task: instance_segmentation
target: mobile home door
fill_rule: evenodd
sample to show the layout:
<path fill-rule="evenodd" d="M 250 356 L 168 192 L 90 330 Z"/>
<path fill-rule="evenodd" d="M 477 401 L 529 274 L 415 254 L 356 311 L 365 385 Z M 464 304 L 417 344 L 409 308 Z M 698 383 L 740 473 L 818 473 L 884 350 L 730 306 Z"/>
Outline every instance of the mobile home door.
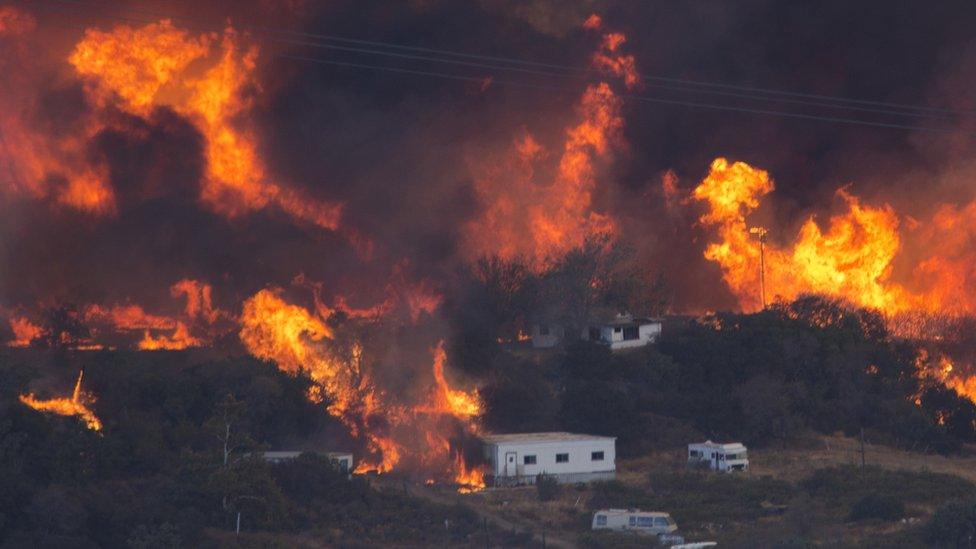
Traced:
<path fill-rule="evenodd" d="M 513 451 L 510 451 L 505 453 L 505 476 L 517 476 L 517 453 Z"/>

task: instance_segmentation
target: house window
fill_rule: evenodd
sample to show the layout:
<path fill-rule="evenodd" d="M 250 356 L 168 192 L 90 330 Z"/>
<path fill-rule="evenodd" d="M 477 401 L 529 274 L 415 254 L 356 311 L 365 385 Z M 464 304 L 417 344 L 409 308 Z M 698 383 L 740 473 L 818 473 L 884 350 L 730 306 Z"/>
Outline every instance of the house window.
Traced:
<path fill-rule="evenodd" d="M 605 515 L 597 515 L 596 520 L 596 524 L 599 526 L 605 526 L 607 523 L 607 516 Z"/>
<path fill-rule="evenodd" d="M 549 326 L 546 324 L 540 324 L 539 327 L 539 334 L 543 336 L 545 336 L 549 335 L 550 331 Z"/>
<path fill-rule="evenodd" d="M 569 454 L 567 453 L 559 453 L 561 454 L 556 454 L 556 462 L 559 463 L 567 463 L 569 460 Z"/>
<path fill-rule="evenodd" d="M 604 459 L 604 452 L 602 451 L 597 451 L 595 452 L 591 452 L 591 461 L 603 461 Z"/>
<path fill-rule="evenodd" d="M 637 326 L 628 326 L 623 328 L 623 340 L 635 340 L 639 338 L 639 330 Z"/>
<path fill-rule="evenodd" d="M 525 455 L 523 459 L 524 464 L 527 465 L 533 465 L 537 463 L 537 459 L 535 455 Z"/>

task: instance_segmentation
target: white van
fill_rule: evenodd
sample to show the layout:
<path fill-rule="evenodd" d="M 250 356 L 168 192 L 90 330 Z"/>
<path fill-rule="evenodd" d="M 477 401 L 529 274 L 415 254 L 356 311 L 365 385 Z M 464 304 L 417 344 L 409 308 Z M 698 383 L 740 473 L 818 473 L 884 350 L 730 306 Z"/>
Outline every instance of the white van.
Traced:
<path fill-rule="evenodd" d="M 657 535 L 674 533 L 677 529 L 677 525 L 668 513 L 660 512 L 650 512 L 633 509 L 603 509 L 595 512 L 592 523 L 592 530 L 599 530 L 605 529 L 609 530 L 630 531 Z"/>

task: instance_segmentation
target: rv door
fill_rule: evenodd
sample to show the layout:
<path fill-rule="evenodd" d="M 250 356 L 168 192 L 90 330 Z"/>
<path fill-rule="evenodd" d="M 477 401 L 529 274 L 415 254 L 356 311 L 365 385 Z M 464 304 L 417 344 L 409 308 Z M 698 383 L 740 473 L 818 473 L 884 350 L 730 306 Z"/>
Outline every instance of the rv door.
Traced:
<path fill-rule="evenodd" d="M 506 452 L 505 467 L 505 476 L 517 476 L 517 452 Z"/>

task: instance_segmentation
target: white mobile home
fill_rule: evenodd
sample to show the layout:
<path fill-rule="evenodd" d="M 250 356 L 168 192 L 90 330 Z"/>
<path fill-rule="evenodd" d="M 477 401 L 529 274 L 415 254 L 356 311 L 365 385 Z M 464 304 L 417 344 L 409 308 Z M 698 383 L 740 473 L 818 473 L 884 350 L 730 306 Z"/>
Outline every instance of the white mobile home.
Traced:
<path fill-rule="evenodd" d="M 543 474 L 551 476 L 561 483 L 572 483 L 611 479 L 615 477 L 615 438 L 562 432 L 505 434 L 488 435 L 483 437 L 485 457 L 489 465 L 487 480 L 492 486 L 506 486 L 535 483 L 536 475 Z"/>
<path fill-rule="evenodd" d="M 581 334 L 584 339 L 604 344 L 615 350 L 645 346 L 656 341 L 662 330 L 662 323 L 661 319 L 641 318 L 635 318 L 629 315 L 618 315 L 612 320 L 595 323 L 591 323 Z"/>
<path fill-rule="evenodd" d="M 603 529 L 632 531 L 657 535 L 673 533 L 679 528 L 668 513 L 660 512 L 650 512 L 633 509 L 602 509 L 595 512 L 591 527 L 594 531 Z"/>
<path fill-rule="evenodd" d="M 749 465 L 747 449 L 742 443 L 717 443 L 707 440 L 707 442 L 688 444 L 688 460 L 690 465 L 707 464 L 710 469 L 723 472 L 742 471 L 748 470 Z"/>
<path fill-rule="evenodd" d="M 308 452 L 322 455 L 328 458 L 335 466 L 340 471 L 346 473 L 352 471 L 353 463 L 353 456 L 351 453 L 337 452 Z M 307 453 L 302 451 L 266 451 L 258 453 L 268 463 L 280 463 L 295 459 L 303 453 Z"/>

